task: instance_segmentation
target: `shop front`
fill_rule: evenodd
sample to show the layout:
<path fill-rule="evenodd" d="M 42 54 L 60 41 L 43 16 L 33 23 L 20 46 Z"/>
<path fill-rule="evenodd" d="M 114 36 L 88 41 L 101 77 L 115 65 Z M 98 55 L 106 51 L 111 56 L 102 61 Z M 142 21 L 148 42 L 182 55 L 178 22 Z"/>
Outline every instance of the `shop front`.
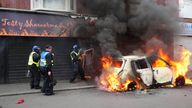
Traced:
<path fill-rule="evenodd" d="M 27 68 L 28 57 L 32 49 L 32 45 L 37 45 L 41 47 L 42 51 L 46 45 L 52 45 L 54 49 L 54 55 L 55 53 L 54 61 L 55 59 L 55 64 L 53 68 L 55 78 L 63 80 L 68 79 L 72 73 L 72 69 L 70 59 L 70 52 L 73 45 L 74 44 L 78 43 L 77 38 L 72 38 L 72 32 L 77 23 L 79 19 L 74 19 L 68 16 L 63 15 L 59 14 L 51 14 L 39 12 L 24 11 L 12 10 L 0 10 L 0 67 L 0 83 L 7 83 L 26 82 L 28 78 L 26 78 Z"/>

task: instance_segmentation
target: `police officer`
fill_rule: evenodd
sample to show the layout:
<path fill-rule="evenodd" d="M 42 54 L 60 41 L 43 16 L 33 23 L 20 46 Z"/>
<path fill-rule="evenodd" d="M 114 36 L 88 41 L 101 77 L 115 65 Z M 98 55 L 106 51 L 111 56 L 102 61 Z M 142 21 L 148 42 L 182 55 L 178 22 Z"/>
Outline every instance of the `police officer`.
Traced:
<path fill-rule="evenodd" d="M 77 46 L 79 45 L 73 45 L 73 49 L 71 53 L 70 53 L 73 69 L 73 74 L 71 78 L 70 79 L 70 83 L 73 83 L 76 78 L 78 74 L 80 74 L 81 80 L 85 80 L 84 73 L 82 66 L 81 57 L 81 51 L 79 47 Z"/>
<path fill-rule="evenodd" d="M 53 92 L 53 85 L 54 87 L 53 82 L 53 74 L 52 70 L 53 62 L 53 56 L 54 56 L 52 52 L 53 48 L 51 47 L 53 46 L 47 45 L 45 51 L 44 50 L 41 54 L 40 65 L 40 69 L 43 76 L 43 81 L 44 79 L 42 90 L 41 89 L 42 93 L 44 93 L 46 95 L 51 95 L 55 94 Z"/>
<path fill-rule="evenodd" d="M 40 74 L 39 67 L 40 53 L 40 47 L 36 46 L 33 46 L 32 51 L 29 56 L 28 65 L 29 70 L 30 74 L 30 87 L 31 89 L 35 88 L 36 89 L 40 89 L 41 87 L 39 86 L 40 82 Z"/>

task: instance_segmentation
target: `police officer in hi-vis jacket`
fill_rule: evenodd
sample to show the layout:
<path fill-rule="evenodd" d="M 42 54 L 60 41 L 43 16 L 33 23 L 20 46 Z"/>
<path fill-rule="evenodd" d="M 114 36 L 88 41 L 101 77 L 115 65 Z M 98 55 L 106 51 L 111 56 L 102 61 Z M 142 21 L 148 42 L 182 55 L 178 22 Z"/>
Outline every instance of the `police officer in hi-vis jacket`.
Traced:
<path fill-rule="evenodd" d="M 40 82 L 40 72 L 39 67 L 40 53 L 40 47 L 36 46 L 33 46 L 32 51 L 29 56 L 28 65 L 29 70 L 30 74 L 30 88 L 33 89 L 33 88 L 36 89 L 40 89 L 41 87 L 39 86 Z"/>
<path fill-rule="evenodd" d="M 53 80 L 53 74 L 52 70 L 53 62 L 53 58 L 54 56 L 52 52 L 53 48 L 53 47 L 49 45 L 47 45 L 45 49 L 46 50 L 41 53 L 40 65 L 40 69 L 43 76 L 43 81 L 44 79 L 42 90 L 41 89 L 42 93 L 44 93 L 46 95 L 51 95 L 55 94 L 53 92 L 53 85 L 54 87 Z"/>
<path fill-rule="evenodd" d="M 83 67 L 82 69 L 81 55 L 81 51 L 79 47 L 77 46 L 79 45 L 73 45 L 73 49 L 71 53 L 70 53 L 73 69 L 73 74 L 71 78 L 70 79 L 70 83 L 73 83 L 76 78 L 78 74 L 80 74 L 81 80 L 86 80 L 84 74 Z"/>

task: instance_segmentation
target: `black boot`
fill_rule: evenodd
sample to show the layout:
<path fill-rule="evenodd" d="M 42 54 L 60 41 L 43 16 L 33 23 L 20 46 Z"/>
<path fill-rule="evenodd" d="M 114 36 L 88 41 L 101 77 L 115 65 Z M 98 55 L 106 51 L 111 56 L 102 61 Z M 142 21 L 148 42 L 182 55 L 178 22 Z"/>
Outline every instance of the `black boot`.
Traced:
<path fill-rule="evenodd" d="M 71 83 L 75 83 L 75 82 L 72 78 L 69 82 Z"/>
<path fill-rule="evenodd" d="M 30 89 L 34 89 L 34 86 L 30 86 Z"/>
<path fill-rule="evenodd" d="M 43 87 L 37 86 L 36 85 L 35 89 L 41 89 Z"/>

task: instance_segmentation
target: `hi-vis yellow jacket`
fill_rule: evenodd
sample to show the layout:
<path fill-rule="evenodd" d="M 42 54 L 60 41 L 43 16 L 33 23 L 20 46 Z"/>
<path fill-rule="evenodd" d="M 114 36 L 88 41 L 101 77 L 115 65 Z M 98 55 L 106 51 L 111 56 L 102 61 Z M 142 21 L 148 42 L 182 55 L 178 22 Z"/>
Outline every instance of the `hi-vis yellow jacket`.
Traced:
<path fill-rule="evenodd" d="M 30 65 L 35 64 L 38 68 L 39 66 L 39 62 L 37 62 L 33 61 L 33 54 L 37 53 L 36 54 L 38 53 L 35 52 L 31 52 L 29 56 L 28 65 Z"/>

